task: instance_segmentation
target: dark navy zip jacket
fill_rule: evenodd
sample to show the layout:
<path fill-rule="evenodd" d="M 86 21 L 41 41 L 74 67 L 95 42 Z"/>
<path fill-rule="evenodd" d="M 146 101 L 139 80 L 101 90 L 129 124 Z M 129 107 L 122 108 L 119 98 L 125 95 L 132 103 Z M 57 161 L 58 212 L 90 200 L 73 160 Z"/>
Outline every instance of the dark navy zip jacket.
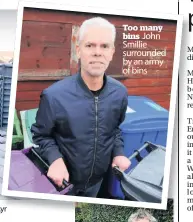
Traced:
<path fill-rule="evenodd" d="M 57 159 L 61 157 L 63 158 L 70 175 L 70 182 L 82 189 L 95 184 L 100 181 L 107 170 L 112 161 L 112 158 L 119 155 L 123 155 L 123 142 L 119 126 L 124 119 L 127 106 L 127 91 L 126 87 L 116 80 L 108 76 L 103 76 L 106 78 L 105 85 L 98 97 L 95 97 L 85 84 L 79 73 L 78 73 L 55 83 L 42 92 L 40 103 L 36 118 L 36 123 L 32 125 L 31 129 L 34 143 L 39 146 L 38 150 L 41 156 L 50 164 Z"/>

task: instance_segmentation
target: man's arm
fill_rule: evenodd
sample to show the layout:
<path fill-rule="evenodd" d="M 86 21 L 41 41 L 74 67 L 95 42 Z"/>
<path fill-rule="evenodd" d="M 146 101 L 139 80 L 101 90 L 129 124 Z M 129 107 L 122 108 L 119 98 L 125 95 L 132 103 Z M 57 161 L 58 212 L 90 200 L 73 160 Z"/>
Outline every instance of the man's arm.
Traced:
<path fill-rule="evenodd" d="M 36 117 L 36 123 L 32 125 L 31 131 L 33 136 L 33 142 L 37 145 L 39 145 L 39 152 L 43 159 L 47 160 L 50 166 L 48 170 L 47 176 L 53 180 L 58 186 L 63 186 L 63 179 L 69 181 L 69 174 L 65 164 L 62 158 L 62 155 L 56 142 L 53 136 L 53 133 L 55 125 L 55 112 L 53 108 L 54 106 L 53 102 L 49 96 L 44 91 L 41 95 L 41 98 L 39 108 Z"/>
<path fill-rule="evenodd" d="M 53 132 L 55 124 L 55 113 L 53 109 L 54 105 L 52 101 L 52 97 L 48 96 L 44 91 L 41 95 L 40 103 L 39 108 L 37 112 L 36 119 L 36 123 L 33 124 L 31 128 L 32 136 L 34 144 L 39 145 L 39 150 L 40 154 L 49 164 L 50 165 L 56 160 L 60 158 L 62 158 L 62 154 L 60 153 L 58 145 L 57 145 L 55 140 L 53 137 Z"/>
<path fill-rule="evenodd" d="M 124 155 L 123 147 L 124 147 L 123 139 L 121 133 L 121 131 L 118 126 L 117 128 L 115 142 L 113 153 L 113 156 L 112 167 L 118 166 L 120 169 L 120 170 L 124 171 L 129 168 L 129 167 L 131 164 L 130 160 Z M 127 109 L 128 97 L 127 93 L 126 93 L 123 99 L 122 106 L 122 110 L 120 119 L 119 124 L 119 125 L 124 121 L 125 117 L 126 109 Z"/>
<path fill-rule="evenodd" d="M 123 140 L 121 133 L 121 131 L 119 127 L 122 122 L 123 122 L 125 118 L 125 114 L 127 109 L 128 101 L 128 97 L 127 92 L 126 92 L 123 98 L 121 110 L 121 115 L 120 117 L 119 124 L 116 129 L 116 133 L 114 146 L 113 153 L 113 157 L 120 156 L 124 156 L 124 152 L 123 149 L 124 145 Z"/>

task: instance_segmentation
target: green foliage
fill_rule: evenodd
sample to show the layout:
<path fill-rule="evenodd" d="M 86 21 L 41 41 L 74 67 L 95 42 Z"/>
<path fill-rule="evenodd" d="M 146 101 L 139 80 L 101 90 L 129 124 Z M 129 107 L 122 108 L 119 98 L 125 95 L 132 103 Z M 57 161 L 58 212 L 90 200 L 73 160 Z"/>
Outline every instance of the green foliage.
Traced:
<path fill-rule="evenodd" d="M 131 207 L 117 206 L 106 205 L 96 204 L 79 203 L 77 207 L 76 208 L 76 222 L 127 222 L 130 215 L 138 210 L 138 208 Z M 167 210 L 149 209 L 145 209 L 148 211 L 159 221 L 157 222 L 173 222 L 173 200 L 169 199 L 168 202 L 167 206 Z"/>

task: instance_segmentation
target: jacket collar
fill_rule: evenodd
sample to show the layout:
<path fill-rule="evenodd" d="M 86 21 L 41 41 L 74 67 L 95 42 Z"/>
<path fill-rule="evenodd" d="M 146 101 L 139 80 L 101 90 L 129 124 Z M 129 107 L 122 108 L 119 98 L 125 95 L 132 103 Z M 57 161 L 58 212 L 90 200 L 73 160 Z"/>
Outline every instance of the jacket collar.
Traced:
<path fill-rule="evenodd" d="M 80 73 L 81 72 L 77 73 L 77 79 L 79 84 L 84 91 L 86 96 L 88 97 L 92 97 L 93 99 L 94 95 L 93 94 L 88 87 L 84 81 Z M 99 97 L 103 97 L 108 90 L 108 84 L 107 79 L 108 79 L 105 73 L 104 75 L 104 82 L 105 86 L 104 84 L 102 91 L 100 93 Z"/>

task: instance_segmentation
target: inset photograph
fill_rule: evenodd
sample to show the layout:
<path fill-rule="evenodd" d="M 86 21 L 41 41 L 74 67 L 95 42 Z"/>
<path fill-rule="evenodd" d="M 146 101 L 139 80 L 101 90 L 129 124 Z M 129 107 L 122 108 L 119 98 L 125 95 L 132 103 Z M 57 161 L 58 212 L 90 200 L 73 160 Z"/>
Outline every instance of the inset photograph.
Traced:
<path fill-rule="evenodd" d="M 76 204 L 75 213 L 75 222 L 112 222 L 116 221 L 123 222 L 173 222 L 174 220 L 174 206 L 173 199 L 168 199 L 167 208 L 166 210 L 151 209 L 139 208 L 128 207 L 118 206 L 102 205 L 96 204 L 80 203 Z"/>
<path fill-rule="evenodd" d="M 108 14 L 104 9 L 84 8 L 73 6 L 45 4 L 22 2 L 19 7 L 17 25 L 17 34 L 14 57 L 10 107 L 3 182 L 3 194 L 8 196 L 47 199 L 106 204 L 161 208 L 166 208 L 169 181 L 170 163 L 172 147 L 178 72 L 182 20 L 180 16 L 167 15 L 159 16 L 109 9 Z"/>

